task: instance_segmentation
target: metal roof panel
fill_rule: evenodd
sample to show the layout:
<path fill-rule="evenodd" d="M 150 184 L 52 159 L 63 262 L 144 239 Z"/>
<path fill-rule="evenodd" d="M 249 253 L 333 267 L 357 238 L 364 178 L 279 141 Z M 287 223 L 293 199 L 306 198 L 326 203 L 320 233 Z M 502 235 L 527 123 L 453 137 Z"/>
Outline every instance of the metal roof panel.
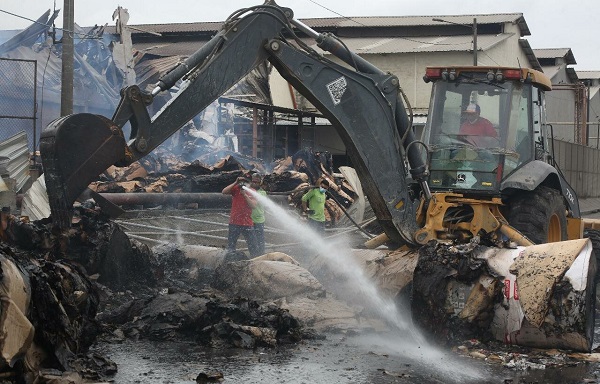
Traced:
<path fill-rule="evenodd" d="M 576 70 L 577 76 L 578 74 L 579 79 L 600 79 L 600 71 L 584 71 Z"/>
<path fill-rule="evenodd" d="M 472 50 L 472 35 L 462 35 L 460 36 L 446 36 L 424 37 L 407 38 L 401 37 L 389 37 L 383 38 L 379 37 L 355 38 L 346 38 L 342 39 L 349 49 L 359 54 L 409 53 L 422 52 L 447 52 L 468 51 Z M 512 34 L 499 34 L 497 35 L 484 35 L 478 36 L 478 51 L 484 51 L 509 38 Z M 319 50 L 315 43 L 311 43 L 313 49 Z"/>
<path fill-rule="evenodd" d="M 473 22 L 473 18 L 477 18 L 477 24 L 514 23 L 520 22 L 523 17 L 523 13 L 508 13 L 504 14 L 483 14 L 461 15 L 414 16 L 385 16 L 381 17 L 369 16 L 348 17 L 326 18 L 313 18 L 301 19 L 302 22 L 311 27 L 319 27 L 323 28 L 332 27 L 379 27 L 402 26 L 417 26 L 440 25 L 440 22 L 433 21 L 434 18 L 441 18 L 456 23 L 469 25 Z"/>
<path fill-rule="evenodd" d="M 477 18 L 477 24 L 515 23 L 519 25 L 521 36 L 531 35 L 522 13 L 498 13 L 493 14 L 451 15 L 423 16 L 368 16 L 321 18 L 308 18 L 299 20 L 312 28 L 341 28 L 364 27 L 400 27 L 442 25 L 444 24 L 432 20 L 435 18 L 441 18 L 455 23 L 471 25 L 473 18 Z M 129 25 L 133 29 L 132 34 L 147 33 L 164 33 L 217 32 L 222 26 L 224 22 L 217 22 L 176 23 L 164 24 L 135 24 Z M 115 33 L 115 26 L 106 27 L 106 33 Z"/>
<path fill-rule="evenodd" d="M 570 48 L 549 48 L 547 49 L 534 49 L 535 55 L 539 58 L 553 59 L 554 58 L 564 58 L 567 64 L 577 64 L 573 54 Z"/>

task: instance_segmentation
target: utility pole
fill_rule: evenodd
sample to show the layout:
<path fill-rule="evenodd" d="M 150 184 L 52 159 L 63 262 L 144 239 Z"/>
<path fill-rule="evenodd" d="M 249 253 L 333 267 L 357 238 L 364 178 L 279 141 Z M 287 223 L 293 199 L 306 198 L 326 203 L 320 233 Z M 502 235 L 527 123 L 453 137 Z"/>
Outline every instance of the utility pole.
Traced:
<path fill-rule="evenodd" d="M 62 55 L 61 59 L 62 63 L 61 84 L 61 116 L 65 116 L 73 113 L 73 93 L 74 53 L 74 44 L 73 40 L 74 36 L 74 0 L 64 0 L 63 13 L 62 49 Z"/>
<path fill-rule="evenodd" d="M 478 35 L 477 30 L 477 19 L 473 18 L 472 30 L 473 36 L 473 65 L 476 66 L 478 65 L 478 59 L 477 54 L 478 56 L 477 36 Z"/>
<path fill-rule="evenodd" d="M 438 22 L 442 22 L 461 26 L 470 28 L 472 30 L 473 46 L 473 66 L 478 66 L 478 60 L 477 53 L 478 49 L 477 40 L 478 35 L 477 26 L 477 19 L 473 17 L 473 22 L 471 25 L 467 24 L 458 23 L 438 18 L 434 18 L 431 20 Z"/>

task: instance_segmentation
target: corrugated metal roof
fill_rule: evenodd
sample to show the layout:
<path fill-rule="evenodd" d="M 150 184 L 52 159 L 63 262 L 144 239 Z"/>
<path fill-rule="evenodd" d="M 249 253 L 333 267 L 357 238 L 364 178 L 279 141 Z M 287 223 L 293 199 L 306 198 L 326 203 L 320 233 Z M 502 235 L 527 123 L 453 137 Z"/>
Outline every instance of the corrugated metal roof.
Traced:
<path fill-rule="evenodd" d="M 576 69 L 572 68 L 566 67 L 568 68 L 565 68 L 566 73 L 569 78 L 569 80 L 572 82 L 570 83 L 575 83 L 579 80 L 575 70 Z"/>
<path fill-rule="evenodd" d="M 478 25 L 504 23 L 514 23 L 518 25 L 522 36 L 531 35 L 522 13 L 507 13 L 505 14 L 448 15 L 428 16 L 386 16 L 380 17 L 372 16 L 350 17 L 316 18 L 299 19 L 304 23 L 313 28 L 332 28 L 375 27 L 430 26 L 444 25 L 444 23 L 433 21 L 433 18 L 440 18 L 455 23 L 471 25 L 475 17 Z M 142 24 L 130 25 L 134 29 L 131 34 L 137 34 L 146 32 L 155 33 L 217 32 L 224 22 L 199 22 L 194 23 L 149 24 Z M 106 33 L 115 33 L 115 26 L 106 27 Z"/>
<path fill-rule="evenodd" d="M 587 79 L 589 80 L 600 79 L 600 71 L 584 71 L 576 70 L 577 76 L 578 74 L 579 79 Z"/>
<path fill-rule="evenodd" d="M 140 34 L 148 32 L 153 33 L 170 33 L 211 32 L 215 32 L 221 29 L 223 22 L 196 22 L 194 23 L 181 23 L 159 24 L 133 24 L 129 26 L 133 29 L 131 34 Z M 108 26 L 105 32 L 112 34 L 116 34 L 116 26 Z"/>
<path fill-rule="evenodd" d="M 485 14 L 463 15 L 412 16 L 393 16 L 375 17 L 371 16 L 359 17 L 351 17 L 345 18 L 341 17 L 333 18 L 315 18 L 301 19 L 302 22 L 313 28 L 350 27 L 382 27 L 405 26 L 418 26 L 443 25 L 444 23 L 433 21 L 434 18 L 440 18 L 454 23 L 471 25 L 475 17 L 478 24 L 514 23 L 519 24 L 523 36 L 531 33 L 526 24 L 522 13 L 507 13 L 505 14 Z"/>
<path fill-rule="evenodd" d="M 543 71 L 543 70 L 538 59 L 530 45 L 527 39 L 519 39 L 519 44 L 523 50 L 529 62 L 530 67 L 539 71 Z"/>
<path fill-rule="evenodd" d="M 185 41 L 183 42 L 170 42 L 166 43 L 146 42 L 137 43 L 133 44 L 134 48 L 140 52 L 158 56 L 182 56 L 186 57 L 202 47 L 207 41 Z"/>
<path fill-rule="evenodd" d="M 29 217 L 30 220 L 40 220 L 49 217 L 51 213 L 46 189 L 45 178 L 42 174 L 32 185 L 30 189 L 25 193 L 23 197 L 21 215 Z"/>
<path fill-rule="evenodd" d="M 144 90 L 149 92 L 154 88 L 160 77 L 176 66 L 179 62 L 183 60 L 180 56 L 169 56 L 165 57 L 161 57 L 156 59 L 144 60 L 135 66 L 137 84 Z"/>
<path fill-rule="evenodd" d="M 29 152 L 27 134 L 23 131 L 0 143 L 0 166 L 2 170 L 1 172 L 7 174 L 11 179 L 15 180 L 16 184 L 15 192 L 17 192 L 28 182 L 30 177 L 29 172 Z"/>
<path fill-rule="evenodd" d="M 534 49 L 534 53 L 538 58 L 543 59 L 564 58 L 567 64 L 577 64 L 573 54 L 570 48 L 552 48 L 548 49 Z"/>
<path fill-rule="evenodd" d="M 343 42 L 353 51 L 359 54 L 407 53 L 422 52 L 445 52 L 468 51 L 472 50 L 472 36 L 468 35 L 456 36 L 418 37 L 414 38 L 390 37 L 342 38 Z M 186 57 L 200 48 L 204 44 L 197 42 L 176 42 L 165 44 L 133 44 L 136 49 L 158 56 L 167 56 L 176 55 Z M 497 35 L 478 35 L 478 51 L 484 51 L 509 38 L 514 34 L 501 34 Z M 316 45 L 315 41 L 307 38 L 303 41 L 316 50 L 322 52 Z"/>

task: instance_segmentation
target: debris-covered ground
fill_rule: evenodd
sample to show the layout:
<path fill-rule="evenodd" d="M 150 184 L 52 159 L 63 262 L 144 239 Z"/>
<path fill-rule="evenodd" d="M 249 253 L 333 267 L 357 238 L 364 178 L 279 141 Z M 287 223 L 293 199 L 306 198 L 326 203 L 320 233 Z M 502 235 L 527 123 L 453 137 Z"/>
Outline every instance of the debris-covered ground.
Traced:
<path fill-rule="evenodd" d="M 417 280 L 419 292 L 434 292 L 428 297 L 413 297 L 413 309 L 420 323 L 428 326 L 429 340 L 404 325 L 400 331 L 368 304 L 353 297 L 364 281 L 345 277 L 343 286 L 335 285 L 347 260 L 339 259 L 334 267 L 315 257 L 315 250 L 268 219 L 266 235 L 267 254 L 249 261 L 245 255 L 243 241 L 235 254 L 222 250 L 227 236 L 227 212 L 219 195 L 223 187 L 250 170 L 265 175 L 264 186 L 283 206 L 298 207 L 301 194 L 324 176 L 332 186 L 326 208 L 328 226 L 326 242 L 336 242 L 344 232 L 351 233 L 351 246 L 360 245 L 366 238 L 345 219 L 346 210 L 360 206 L 361 194 L 349 175 L 334 174 L 330 155 L 304 150 L 270 165 L 235 152 L 231 134 L 214 129 L 217 116 L 214 104 L 150 155 L 124 169 L 109 168 L 90 189 L 123 208 L 143 210 L 139 217 L 131 214 L 112 221 L 100 213 L 96 205 L 88 201 L 78 206 L 72 229 L 59 234 L 48 219 L 29 222 L 2 213 L 0 263 L 2 298 L 0 305 L 1 346 L 0 381 L 15 383 L 145 382 L 184 383 L 194 382 L 395 383 L 596 383 L 600 355 L 505 346 L 480 333 L 490 324 L 489 308 L 481 305 L 469 326 L 454 330 L 443 305 L 447 301 L 433 279 Z M 360 259 L 368 277 L 374 277 L 384 294 L 404 298 L 411 282 L 403 273 L 418 270 L 427 277 L 447 276 L 448 270 L 425 270 L 412 258 L 363 250 L 343 256 Z M 121 84 L 118 63 L 102 59 L 107 63 L 91 74 L 92 83 L 78 92 L 106 98 L 99 105 L 113 105 Z M 100 39 L 88 39 L 75 47 L 82 57 L 107 57 Z M 21 54 L 46 56 L 56 63 L 52 48 L 43 44 L 31 51 L 19 49 Z M 499 284 L 482 296 L 492 305 L 502 293 Z M 484 263 L 467 265 L 465 279 L 480 273 Z M 355 218 L 364 229 L 369 225 L 360 212 Z M 0 51 L 15 51 L 15 41 L 1 47 Z M 94 28 L 89 35 L 102 36 L 103 28 Z M 440 301 L 431 307 L 423 303 L 433 297 Z M 455 255 L 450 255 L 448 264 L 455 269 Z M 17 40 L 43 31 L 28 31 Z M 408 309 L 400 307 L 401 316 L 407 318 Z M 50 92 L 58 90 L 58 83 L 49 85 Z M 255 80 L 265 80 L 265 73 L 255 75 Z"/>
<path fill-rule="evenodd" d="M 359 247 L 369 237 L 344 218 L 345 210 L 355 207 L 360 195 L 346 176 L 332 173 L 325 155 L 303 151 L 274 165 L 265 176 L 265 187 L 290 218 L 283 224 L 269 211 L 265 227 L 266 255 L 248 260 L 244 241 L 239 240 L 237 253 L 226 253 L 228 210 L 218 191 L 248 170 L 264 172 L 260 165 L 238 155 L 227 156 L 210 167 L 199 161 L 187 162 L 165 152 L 123 169 L 110 169 L 91 187 L 108 198 L 127 194 L 127 212 L 114 221 L 105 216 L 100 206 L 89 200 L 78 205 L 71 230 L 62 234 L 55 231 L 49 219 L 30 222 L 11 217 L 3 232 L 8 258 L 14 259 L 29 279 L 33 312 L 26 314 L 32 325 L 23 332 L 20 341 L 24 347 L 5 356 L 6 377 L 16 382 L 26 376 L 31 381 L 39 368 L 44 380 L 59 382 L 97 381 L 134 382 L 286 382 L 425 382 L 583 382 L 595 379 L 596 355 L 508 347 L 491 341 L 475 328 L 452 333 L 444 313 L 416 313 L 422 319 L 441 320 L 445 327 L 427 341 L 404 325 L 399 330 L 372 305 L 380 298 L 371 296 L 372 302 L 355 300 L 365 281 L 342 275 L 349 257 L 357 259 L 367 276 L 378 282 L 381 293 L 398 299 L 406 297 L 418 259 L 410 254 L 361 249 L 328 263 L 318 253 L 344 247 Z M 325 175 L 336 187 L 327 210 L 328 225 L 324 240 L 313 238 L 309 245 L 299 233 L 304 225 L 296 209 L 303 189 Z M 180 205 L 176 200 L 152 201 L 155 196 L 178 196 L 187 193 L 195 199 Z M 44 352 L 44 358 L 31 359 L 33 346 Z M 368 217 L 359 217 L 363 229 L 372 224 Z M 30 327 L 41 329 L 30 342 Z M 401 317 L 408 318 L 409 308 L 400 308 Z M 467 273 L 477 273 L 476 265 L 467 266 Z M 484 330 L 487 318 L 477 319 Z M 495 289 L 489 299 L 501 292 Z"/>
<path fill-rule="evenodd" d="M 132 382 L 148 375 L 158 381 L 165 376 L 174 377 L 172 383 L 185 382 L 199 372 L 217 370 L 232 382 L 303 382 L 423 383 L 592 383 L 600 371 L 597 354 L 582 354 L 556 350 L 546 350 L 504 345 L 500 343 L 458 339 L 458 335 L 444 346 L 418 345 L 412 337 L 395 333 L 372 333 L 372 329 L 359 331 L 340 328 L 323 334 L 325 338 L 310 339 L 275 349 L 258 348 L 252 352 L 239 350 L 207 351 L 193 343 L 172 343 L 173 353 L 168 355 L 169 362 L 159 361 L 149 352 L 155 344 L 146 342 L 104 345 L 100 348 L 126 364 L 143 367 L 133 372 L 120 373 L 116 377 L 125 382 Z M 227 216 L 212 212 L 188 215 L 188 225 L 172 215 L 164 227 L 173 228 L 175 222 L 184 233 L 191 229 L 195 233 L 202 232 L 196 221 L 204 219 L 214 225 L 226 222 Z M 299 260 L 307 262 L 306 249 L 297 245 L 288 245 L 281 248 Z M 143 221 L 158 225 L 162 219 L 156 217 L 146 217 L 142 219 L 123 219 L 124 225 L 141 234 L 140 229 L 130 224 Z M 188 236 L 188 240 L 209 244 L 218 240 Z M 282 245 L 291 244 L 291 239 L 279 234 L 279 240 Z M 132 357 L 132 351 L 138 345 L 141 352 Z M 175 368 L 179 358 L 184 364 Z M 150 235 L 157 230 L 146 229 Z M 275 233 L 270 241 L 276 241 Z M 383 263 L 390 271 L 390 265 Z"/>
<path fill-rule="evenodd" d="M 563 351 L 525 351 L 518 348 L 507 349 L 498 345 L 478 346 L 468 342 L 453 351 L 429 357 L 411 348 L 401 349 L 409 342 L 395 335 L 350 335 L 328 334 L 326 339 L 308 341 L 273 349 L 244 350 L 240 349 L 217 350 L 204 348 L 190 342 L 184 343 L 137 341 L 126 341 L 120 344 L 105 344 L 97 347 L 99 351 L 109 355 L 123 367 L 114 377 L 117 383 L 157 382 L 178 383 L 192 383 L 201 373 L 218 372 L 222 374 L 226 383 L 371 383 L 377 384 L 400 383 L 475 383 L 479 384 L 490 383 L 529 383 L 549 384 L 574 383 L 594 383 L 599 372 L 598 363 L 588 363 L 567 357 Z M 397 349 L 392 348 L 389 343 L 397 343 Z"/>
<path fill-rule="evenodd" d="M 358 308 L 338 300 L 321 278 L 327 275 L 306 249 L 291 241 L 290 235 L 275 231 L 276 223 L 267 226 L 270 244 L 281 244 L 280 250 L 255 260 L 247 260 L 241 255 L 226 254 L 218 245 L 219 237 L 196 237 L 196 243 L 179 244 L 157 240 L 144 243 L 129 238 L 127 234 L 135 227 L 139 237 L 149 239 L 150 234 L 142 235 L 133 217 L 114 222 L 103 216 L 94 204 L 79 206 L 72 230 L 65 235 L 54 233 L 48 221 L 25 223 L 13 217 L 3 233 L 11 247 L 5 247 L 6 257 L 13 259 L 31 277 L 33 302 L 45 304 L 28 316 L 37 329 L 34 342 L 47 356 L 40 364 L 43 381 L 72 382 L 114 380 L 119 383 L 148 382 L 213 382 L 222 376 L 226 382 L 345 382 L 394 383 L 468 382 L 479 383 L 514 382 L 567 383 L 593 382 L 598 366 L 596 354 L 574 354 L 562 351 L 536 350 L 470 340 L 455 339 L 443 346 L 415 341 L 413 336 L 387 330 Z M 227 213 L 212 210 L 192 216 L 182 213 L 188 223 L 221 226 L 227 222 Z M 4 369 L 6 380 L 18 382 L 27 368 L 22 362 Z M 158 232 L 151 220 L 173 228 L 162 213 L 136 220 L 145 223 L 149 232 Z M 184 234 L 201 233 L 180 223 L 177 229 Z M 333 240 L 337 232 L 330 230 L 327 234 Z"/>

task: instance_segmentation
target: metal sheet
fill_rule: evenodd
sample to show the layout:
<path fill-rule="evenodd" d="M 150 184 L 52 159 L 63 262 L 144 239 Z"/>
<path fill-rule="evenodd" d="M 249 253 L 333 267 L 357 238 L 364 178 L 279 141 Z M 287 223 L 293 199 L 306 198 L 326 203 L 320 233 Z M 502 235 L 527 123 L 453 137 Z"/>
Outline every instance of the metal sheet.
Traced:
<path fill-rule="evenodd" d="M 0 143 L 0 173 L 9 177 L 14 180 L 16 184 L 15 188 L 15 192 L 19 192 L 29 180 L 29 154 L 27 134 L 23 131 Z"/>

